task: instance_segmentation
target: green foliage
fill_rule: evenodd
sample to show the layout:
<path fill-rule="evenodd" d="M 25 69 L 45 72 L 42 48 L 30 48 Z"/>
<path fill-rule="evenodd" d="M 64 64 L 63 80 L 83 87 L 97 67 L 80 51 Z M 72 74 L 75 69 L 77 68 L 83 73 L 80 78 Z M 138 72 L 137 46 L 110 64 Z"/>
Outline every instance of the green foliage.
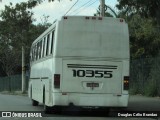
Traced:
<path fill-rule="evenodd" d="M 160 80 L 159 81 L 160 76 L 159 73 L 160 69 L 157 68 L 157 66 L 160 66 L 160 63 L 155 62 L 154 60 L 148 59 L 150 58 L 157 57 L 160 50 L 160 20 L 160 0 L 143 0 L 145 1 L 139 0 L 118 0 L 119 4 L 118 3 L 117 7 L 120 11 L 119 12 L 119 16 L 126 19 L 127 22 L 129 26 L 130 42 L 131 54 L 131 58 L 137 61 L 137 65 L 132 62 L 131 63 L 131 72 L 132 86 L 130 92 L 133 93 L 138 94 L 136 93 L 143 94 L 149 96 L 160 96 L 160 86 L 159 88 Z M 144 62 L 140 63 L 142 59 Z M 160 58 L 159 60 L 156 61 L 160 61 Z"/>
<path fill-rule="evenodd" d="M 33 0 L 29 0 L 29 2 L 33 2 L 37 5 L 38 4 L 40 4 L 44 1 L 45 1 L 45 0 Z M 47 0 L 46 1 L 51 2 L 54 2 L 55 0 Z M 60 2 L 62 0 L 57 0 L 58 1 Z M 71 1 L 72 0 L 70 0 L 70 1 Z"/>
<path fill-rule="evenodd" d="M 149 79 L 146 83 L 144 91 L 144 95 L 153 97 L 156 96 L 160 96 L 160 93 L 158 91 L 160 90 L 159 87 L 158 81 L 160 84 L 159 79 L 155 79 L 155 77 L 160 77 L 160 75 L 156 73 L 158 72 L 156 71 L 152 72 L 151 73 L 152 79 Z M 153 76 L 154 75 L 156 76 Z"/>
<path fill-rule="evenodd" d="M 129 94 L 134 95 L 139 94 L 139 90 L 138 86 L 134 85 L 130 90 L 129 88 Z"/>
<path fill-rule="evenodd" d="M 157 86 L 154 79 L 150 81 L 146 84 L 144 92 L 144 95 L 152 97 L 157 96 Z"/>
<path fill-rule="evenodd" d="M 147 57 L 151 57 L 156 56 L 158 52 L 160 49 L 160 35 L 158 30 L 159 29 L 155 27 L 152 18 L 147 18 L 149 19 L 143 18 L 139 15 L 135 14 L 137 15 L 133 15 L 131 20 L 128 21 L 129 27 L 130 37 L 131 53 L 131 57 L 134 58 Z"/>
<path fill-rule="evenodd" d="M 160 54 L 158 55 L 159 57 L 158 57 L 153 60 L 153 64 L 151 70 L 150 75 L 147 81 L 147 83 L 145 89 L 145 95 L 150 96 L 160 96 L 160 73 L 159 75 L 160 67 Z"/>
<path fill-rule="evenodd" d="M 140 14 L 142 18 L 143 17 L 148 18 L 150 17 L 155 18 L 158 23 L 160 20 L 160 6 L 159 8 L 160 4 L 160 0 L 118 0 L 119 4 L 117 6 L 118 9 L 122 11 L 123 11 L 123 13 L 127 16 L 134 14 Z"/>
<path fill-rule="evenodd" d="M 1 17 L 0 26 L 0 63 L 3 69 L 8 76 L 14 74 L 15 72 L 16 66 L 21 66 L 21 51 L 22 45 L 25 46 L 26 51 L 25 53 L 27 65 L 29 62 L 29 55 L 31 43 L 48 27 L 48 25 L 44 25 L 38 24 L 40 25 L 34 25 L 32 24 L 34 20 L 33 18 L 33 14 L 30 9 L 36 5 L 36 3 L 34 2 L 23 2 L 19 4 L 16 4 L 14 7 L 11 2 L 9 6 L 5 6 L 5 9 L 1 12 L 0 17 Z"/>
<path fill-rule="evenodd" d="M 131 51 L 131 58 L 135 59 L 136 58 L 142 58 L 155 57 L 159 51 L 160 49 L 160 33 L 159 35 L 160 29 L 158 21 L 159 23 L 160 21 L 159 17 L 160 11 L 160 0 L 147 0 L 143 1 L 139 0 L 118 0 L 119 4 L 118 3 L 117 7 L 120 11 L 119 12 L 119 17 L 125 18 L 126 20 L 129 25 L 130 43 Z"/>
<path fill-rule="evenodd" d="M 33 17 L 32 19 L 33 14 L 29 9 L 30 6 L 31 8 L 31 3 L 27 3 L 23 2 L 19 4 L 16 4 L 14 7 L 11 2 L 9 6 L 5 6 L 5 7 L 4 11 L 3 9 L 0 15 L 2 21 L 0 21 L 1 26 L 0 30 L 0 34 L 1 38 L 0 39 L 1 42 L 0 47 L 3 49 L 1 50 L 0 51 L 0 61 L 3 67 L 3 69 L 6 73 L 9 76 L 13 74 L 14 74 L 14 69 L 15 71 L 16 67 L 21 65 L 21 47 L 22 45 L 26 45 L 28 42 L 28 32 L 33 21 Z"/>
<path fill-rule="evenodd" d="M 19 4 L 17 4 L 13 7 L 11 2 L 9 6 L 5 6 L 5 10 L 2 11 L 0 16 L 2 20 L 3 27 L 1 28 L 4 29 L 0 31 L 0 34 L 7 37 L 8 41 L 9 39 L 10 41 L 11 46 L 19 49 L 22 47 L 20 47 L 23 43 L 24 45 L 27 41 L 27 33 L 29 30 L 31 23 L 32 25 L 33 20 L 32 15 L 33 17 L 33 13 L 32 12 L 28 10 L 28 4 L 23 2 Z M 17 44 L 18 42 L 18 46 Z"/>

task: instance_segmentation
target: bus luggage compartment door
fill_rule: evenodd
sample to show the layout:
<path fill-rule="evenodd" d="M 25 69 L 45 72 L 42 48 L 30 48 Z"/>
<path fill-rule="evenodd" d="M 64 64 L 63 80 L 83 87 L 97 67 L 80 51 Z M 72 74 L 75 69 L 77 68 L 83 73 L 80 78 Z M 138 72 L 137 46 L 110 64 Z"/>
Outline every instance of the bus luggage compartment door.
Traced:
<path fill-rule="evenodd" d="M 122 62 L 118 61 L 112 62 L 114 61 L 93 61 L 75 60 L 63 60 L 63 71 L 61 87 L 62 92 L 83 93 L 104 93 L 117 94 L 121 94 L 122 92 Z"/>

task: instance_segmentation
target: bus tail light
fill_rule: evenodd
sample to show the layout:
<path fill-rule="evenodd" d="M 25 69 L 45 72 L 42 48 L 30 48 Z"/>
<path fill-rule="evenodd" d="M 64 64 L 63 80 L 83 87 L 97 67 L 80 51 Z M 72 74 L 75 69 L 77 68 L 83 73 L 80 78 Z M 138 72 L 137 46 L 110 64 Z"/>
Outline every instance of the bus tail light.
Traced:
<path fill-rule="evenodd" d="M 124 81 L 123 89 L 125 90 L 129 90 L 129 76 L 124 76 L 124 78 L 123 83 Z"/>
<path fill-rule="evenodd" d="M 54 74 L 54 88 L 60 88 L 60 74 Z"/>

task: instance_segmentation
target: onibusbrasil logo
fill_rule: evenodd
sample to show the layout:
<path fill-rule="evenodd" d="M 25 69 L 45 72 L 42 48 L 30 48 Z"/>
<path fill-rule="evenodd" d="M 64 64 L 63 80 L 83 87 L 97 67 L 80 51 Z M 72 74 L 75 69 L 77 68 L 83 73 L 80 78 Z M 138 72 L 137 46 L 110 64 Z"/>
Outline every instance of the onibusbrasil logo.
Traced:
<path fill-rule="evenodd" d="M 1 112 L 1 117 L 42 117 L 42 113 L 40 112 Z"/>

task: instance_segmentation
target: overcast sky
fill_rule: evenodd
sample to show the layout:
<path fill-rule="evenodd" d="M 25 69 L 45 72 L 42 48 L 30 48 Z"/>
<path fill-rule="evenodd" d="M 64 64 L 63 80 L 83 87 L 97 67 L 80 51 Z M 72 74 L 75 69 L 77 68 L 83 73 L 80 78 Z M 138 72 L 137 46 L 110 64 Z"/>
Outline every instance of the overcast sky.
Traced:
<path fill-rule="evenodd" d="M 36 19 L 37 23 L 44 21 L 42 18 L 43 18 L 43 15 L 48 16 L 50 17 L 48 19 L 51 24 L 53 21 L 61 16 L 65 15 L 65 14 L 74 4 L 74 7 L 69 11 L 67 15 L 76 15 L 93 16 L 96 12 L 96 8 L 97 10 L 100 3 L 99 0 L 78 0 L 78 3 L 77 0 L 61 0 L 61 2 L 59 2 L 56 0 L 53 2 L 47 3 L 48 0 L 44 0 L 46 1 L 37 6 L 32 10 L 34 14 L 34 18 Z M 3 10 L 5 5 L 9 5 L 10 1 L 11 2 L 14 4 L 27 1 L 29 0 L 2 0 L 2 2 L 0 2 L 0 10 Z M 111 7 L 116 10 L 115 5 L 117 4 L 117 0 L 106 0 L 106 4 L 110 6 Z"/>

